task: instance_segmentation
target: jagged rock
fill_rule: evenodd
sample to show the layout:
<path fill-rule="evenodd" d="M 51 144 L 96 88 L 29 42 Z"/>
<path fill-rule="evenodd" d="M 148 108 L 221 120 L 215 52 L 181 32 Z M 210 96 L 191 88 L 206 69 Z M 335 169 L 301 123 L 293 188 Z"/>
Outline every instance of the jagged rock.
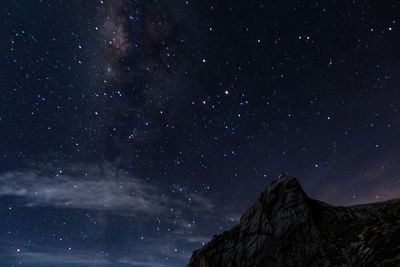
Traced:
<path fill-rule="evenodd" d="M 347 266 L 400 266 L 400 200 L 394 200 L 385 202 L 347 207 L 335 207 L 309 198 L 304 192 L 296 179 L 288 176 L 281 176 L 264 191 L 254 205 L 247 210 L 240 220 L 240 224 L 232 229 L 214 237 L 210 242 L 201 249 L 194 252 L 187 267 L 267 267 L 290 266 Z"/>

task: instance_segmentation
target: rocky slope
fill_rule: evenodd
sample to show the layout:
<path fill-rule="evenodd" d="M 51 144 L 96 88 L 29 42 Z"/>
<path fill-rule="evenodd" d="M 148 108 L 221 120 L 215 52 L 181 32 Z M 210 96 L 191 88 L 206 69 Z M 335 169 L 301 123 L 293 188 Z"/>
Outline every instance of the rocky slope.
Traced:
<path fill-rule="evenodd" d="M 282 175 L 264 191 L 254 205 L 247 210 L 240 220 L 240 224 L 232 229 L 214 237 L 210 242 L 201 249 L 194 252 L 187 267 L 258 267 L 297 266 L 400 266 L 400 200 L 395 200 L 379 203 L 345 207 L 335 207 L 309 198 L 304 192 L 296 179 Z"/>

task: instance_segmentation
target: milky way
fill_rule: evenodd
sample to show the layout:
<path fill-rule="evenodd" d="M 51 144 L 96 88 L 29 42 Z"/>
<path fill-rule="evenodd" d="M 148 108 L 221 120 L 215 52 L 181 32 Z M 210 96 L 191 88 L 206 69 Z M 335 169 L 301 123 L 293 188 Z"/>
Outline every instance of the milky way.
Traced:
<path fill-rule="evenodd" d="M 196 37 L 188 37 L 190 29 L 185 24 L 195 25 L 195 18 L 189 21 L 188 14 L 185 14 L 184 3 L 165 3 L 151 2 L 142 3 L 124 0 L 105 3 L 104 13 L 97 18 L 102 27 L 96 27 L 102 33 L 97 48 L 101 58 L 99 65 L 106 74 L 98 77 L 99 87 L 106 94 L 113 95 L 116 91 L 119 97 L 109 99 L 104 108 L 105 115 L 103 132 L 107 133 L 105 140 L 107 150 L 111 150 L 110 155 L 127 158 L 132 157 L 137 149 L 144 150 L 143 145 L 147 146 L 148 142 L 165 143 L 162 139 L 171 134 L 169 130 L 178 127 L 184 117 L 182 110 L 190 105 L 186 98 L 194 94 L 196 85 L 188 83 L 193 77 L 193 72 L 189 57 L 186 50 L 186 39 Z M 165 124 L 167 127 L 158 127 Z M 133 141 L 127 146 L 129 140 Z M 160 144 L 162 150 L 164 145 Z"/>
<path fill-rule="evenodd" d="M 235 225 L 244 211 L 257 197 L 260 191 L 282 172 L 297 176 L 310 196 L 334 204 L 348 205 L 399 197 L 399 159 L 400 62 L 399 1 L 372 2 L 299 1 L 295 3 L 256 1 L 161 1 L 157 0 L 43 1 L 1 1 L 0 10 L 2 21 L 0 46 L 2 58 L 0 64 L 0 261 L 7 266 L 39 266 L 184 266 L 193 250 L 199 248 L 215 234 Z"/>

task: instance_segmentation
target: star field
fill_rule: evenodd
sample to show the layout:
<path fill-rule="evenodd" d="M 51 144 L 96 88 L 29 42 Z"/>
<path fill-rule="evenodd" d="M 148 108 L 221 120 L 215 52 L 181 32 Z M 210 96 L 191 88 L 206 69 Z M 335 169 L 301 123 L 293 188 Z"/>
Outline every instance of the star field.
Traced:
<path fill-rule="evenodd" d="M 267 185 L 282 172 L 298 177 L 307 193 L 313 197 L 332 204 L 348 205 L 389 199 L 400 196 L 399 142 L 400 128 L 400 1 L 350 1 L 190 1 L 178 0 L 26 1 L 6 0 L 0 4 L 0 195 L 0 263 L 6 266 L 185 266 L 193 250 L 198 249 L 214 235 L 235 225 L 244 211 Z"/>

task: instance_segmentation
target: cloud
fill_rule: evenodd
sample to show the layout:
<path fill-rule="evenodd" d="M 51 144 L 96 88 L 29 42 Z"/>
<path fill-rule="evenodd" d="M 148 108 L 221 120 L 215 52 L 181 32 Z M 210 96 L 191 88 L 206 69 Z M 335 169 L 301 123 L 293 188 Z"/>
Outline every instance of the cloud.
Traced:
<path fill-rule="evenodd" d="M 119 263 L 132 266 L 145 267 L 149 266 L 150 267 L 171 267 L 174 265 L 168 265 L 154 261 L 139 261 L 132 259 L 126 258 L 122 258 L 124 259 L 121 259 L 117 262 Z"/>
<path fill-rule="evenodd" d="M 162 200 L 158 195 L 155 188 L 135 178 L 129 177 L 122 172 L 116 171 L 112 175 L 108 171 L 93 173 L 88 173 L 84 171 L 82 175 L 58 173 L 51 175 L 41 173 L 37 170 L 28 170 L 20 172 L 7 172 L 0 175 L 0 196 L 10 196 L 21 197 L 25 199 L 27 206 L 50 206 L 68 208 L 74 208 L 94 210 L 128 210 L 134 212 L 156 212 L 162 209 Z"/>
<path fill-rule="evenodd" d="M 6 263 L 10 262 L 11 263 L 20 262 L 24 264 L 42 264 L 61 265 L 59 264 L 70 265 L 85 264 L 93 266 L 109 265 L 112 263 L 102 255 L 97 255 L 93 253 L 84 253 L 76 254 L 68 253 L 70 254 L 47 252 L 28 252 L 30 251 L 22 252 L 24 251 L 8 254 L 8 260 L 6 259 Z"/>
<path fill-rule="evenodd" d="M 215 230 L 201 227 L 202 223 L 216 220 L 214 215 L 218 211 L 213 199 L 195 189 L 176 184 L 165 184 L 154 180 L 140 179 L 126 171 L 116 168 L 109 164 L 105 163 L 101 165 L 74 165 L 61 167 L 37 165 L 17 171 L 8 171 L 0 173 L 0 198 L 5 197 L 18 198 L 17 204 L 27 207 L 47 207 L 63 209 L 94 211 L 107 225 L 108 215 L 122 215 L 121 219 L 133 218 L 139 231 L 126 234 L 129 240 L 124 240 L 126 246 L 131 248 L 129 254 L 100 255 L 94 251 L 80 251 L 81 254 L 67 254 L 60 256 L 51 247 L 27 248 L 22 241 L 12 247 L 21 248 L 21 252 L 10 251 L 2 256 L 8 259 L 19 259 L 24 262 L 54 265 L 58 266 L 62 263 L 66 264 L 108 265 L 155 266 L 159 267 L 170 266 L 176 266 L 176 262 L 187 262 L 193 250 L 208 242 Z M 138 233 L 144 237 L 144 241 L 137 243 Z M 146 250 L 146 254 L 137 254 L 138 250 Z M 159 228 L 162 230 L 154 235 L 154 230 Z M 221 216 L 225 217 L 226 210 L 222 210 Z M 94 264 L 92 260 L 99 260 Z M 163 259 L 169 259 L 166 263 Z M 97 227 L 96 232 L 101 228 Z"/>
<path fill-rule="evenodd" d="M 86 251 L 77 253 L 67 252 L 69 253 L 63 253 L 52 251 L 52 249 L 44 247 L 40 247 L 41 252 L 35 251 L 18 251 L 6 253 L 7 257 L 0 257 L 0 260 L 4 263 L 14 263 L 19 262 L 24 265 L 28 264 L 41 265 L 63 266 L 67 265 L 104 266 L 116 266 L 116 263 L 130 266 L 145 267 L 149 266 L 154 267 L 172 267 L 173 265 L 168 265 L 152 259 L 144 260 L 140 260 L 133 258 L 123 257 L 111 260 L 105 255 L 90 251 Z"/>
<path fill-rule="evenodd" d="M 181 240 L 183 240 L 188 243 L 205 243 L 210 241 L 210 237 L 208 236 L 184 236 L 186 237 L 181 237 Z"/>
<path fill-rule="evenodd" d="M 5 263 L 10 263 L 21 262 L 22 264 L 55 265 L 70 265 L 77 266 L 75 265 L 96 266 L 115 266 L 116 262 L 120 265 L 121 264 L 130 266 L 143 267 L 173 267 L 173 264 L 165 264 L 160 262 L 156 260 L 136 260 L 133 258 L 129 258 L 125 257 L 115 260 L 111 261 L 107 259 L 104 255 L 96 255 L 95 253 L 89 252 L 77 254 L 67 254 L 48 252 L 17 252 L 15 253 L 9 254 L 9 259 Z"/>
<path fill-rule="evenodd" d="M 95 253 L 89 252 L 78 254 L 66 254 L 47 252 L 19 252 L 11 254 L 10 260 L 14 262 L 16 261 L 25 264 L 42 264 L 61 265 L 59 264 L 68 265 L 73 265 L 102 266 L 115 266 L 115 260 L 113 261 L 108 260 L 104 255 L 96 255 Z M 144 267 L 171 267 L 174 265 L 169 265 L 161 263 L 155 260 L 136 260 L 132 258 L 122 258 L 117 260 L 116 259 L 117 263 L 131 266 Z"/>
<path fill-rule="evenodd" d="M 83 166 L 76 165 L 61 169 L 41 166 L 21 171 L 12 171 L 0 173 L 0 196 L 10 196 L 22 198 L 26 206 L 34 206 L 53 207 L 71 209 L 81 209 L 116 212 L 134 215 L 152 215 L 170 212 L 172 206 L 175 213 L 182 213 L 183 209 L 191 208 L 196 211 L 211 210 L 213 206 L 212 201 L 199 194 L 187 192 L 186 196 L 182 194 L 174 194 L 163 186 L 151 183 L 149 181 L 136 178 L 127 172 L 114 168 L 107 164 L 100 166 Z"/>

